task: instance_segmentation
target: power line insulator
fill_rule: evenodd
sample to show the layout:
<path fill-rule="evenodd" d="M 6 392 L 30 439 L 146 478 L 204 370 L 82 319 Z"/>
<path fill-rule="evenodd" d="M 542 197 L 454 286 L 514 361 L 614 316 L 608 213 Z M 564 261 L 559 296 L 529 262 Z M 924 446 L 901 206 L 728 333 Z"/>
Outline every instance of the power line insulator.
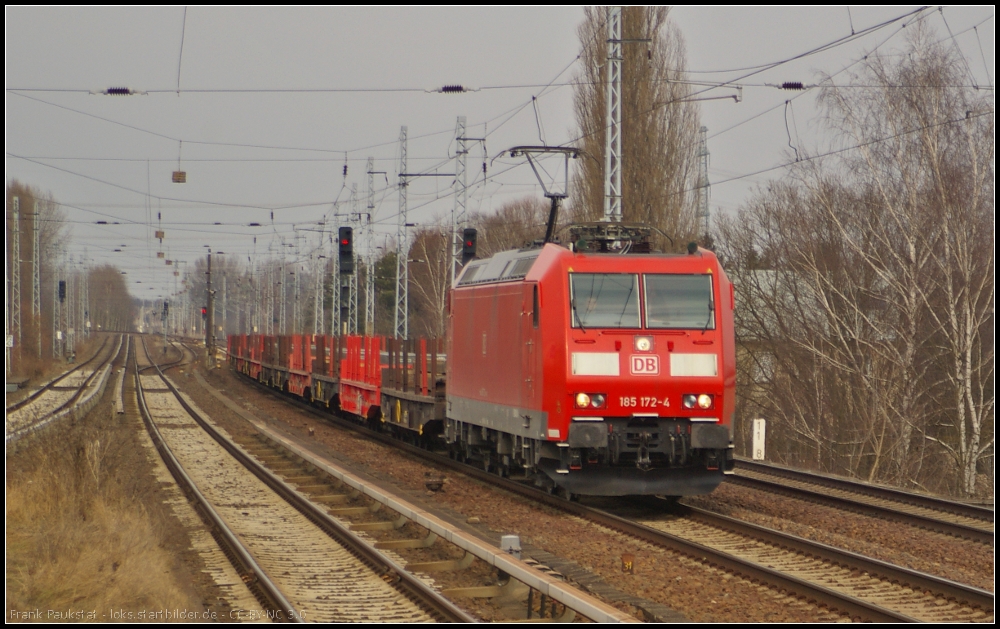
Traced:
<path fill-rule="evenodd" d="M 446 85 L 441 88 L 441 93 L 462 93 L 467 90 L 461 85 Z"/>
<path fill-rule="evenodd" d="M 124 96 L 139 95 L 148 95 L 148 92 L 125 87 L 110 87 L 102 90 L 93 90 L 89 92 L 92 95 Z"/>
<path fill-rule="evenodd" d="M 785 82 L 781 84 L 781 89 L 786 90 L 801 90 L 805 89 L 803 82 Z"/>

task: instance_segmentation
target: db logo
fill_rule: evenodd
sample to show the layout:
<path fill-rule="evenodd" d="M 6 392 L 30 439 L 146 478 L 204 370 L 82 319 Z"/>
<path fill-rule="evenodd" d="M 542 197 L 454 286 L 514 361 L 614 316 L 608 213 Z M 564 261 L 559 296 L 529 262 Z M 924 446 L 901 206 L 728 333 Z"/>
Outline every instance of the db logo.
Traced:
<path fill-rule="evenodd" d="M 631 358 L 631 375 L 659 375 L 659 357 L 654 355 L 653 356 L 645 355 L 633 355 Z"/>

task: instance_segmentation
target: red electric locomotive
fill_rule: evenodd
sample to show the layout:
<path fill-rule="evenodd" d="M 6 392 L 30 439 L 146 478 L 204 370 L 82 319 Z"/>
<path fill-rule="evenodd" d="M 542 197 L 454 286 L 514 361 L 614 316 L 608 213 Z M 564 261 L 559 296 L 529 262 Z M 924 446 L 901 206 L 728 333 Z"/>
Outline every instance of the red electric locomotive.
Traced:
<path fill-rule="evenodd" d="M 734 292 L 714 253 L 692 246 L 686 255 L 569 250 L 550 243 L 539 249 L 506 252 L 467 264 L 452 290 L 449 323 L 447 398 L 444 438 L 459 456 L 482 460 L 486 465 L 543 472 L 542 481 L 567 493 L 585 495 L 690 495 L 710 493 L 733 467 L 731 428 L 735 404 Z"/>
<path fill-rule="evenodd" d="M 447 348 L 434 341 L 310 335 L 229 337 L 229 358 L 235 369 L 260 382 L 355 416 L 369 425 L 435 448 L 444 444 L 454 456 L 506 474 L 516 470 L 569 495 L 689 495 L 710 493 L 733 467 L 731 428 L 735 405 L 734 292 L 714 253 L 692 246 L 686 255 L 649 253 L 642 229 L 604 224 L 574 238 L 575 251 L 554 244 L 503 253 L 467 264 L 450 292 Z M 609 231 L 616 232 L 603 240 L 592 236 Z"/>

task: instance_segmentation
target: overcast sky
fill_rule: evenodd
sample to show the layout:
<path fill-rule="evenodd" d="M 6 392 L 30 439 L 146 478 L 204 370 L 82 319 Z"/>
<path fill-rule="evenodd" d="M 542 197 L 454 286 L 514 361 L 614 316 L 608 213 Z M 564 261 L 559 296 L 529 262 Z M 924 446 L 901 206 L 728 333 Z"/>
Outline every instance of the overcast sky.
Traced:
<path fill-rule="evenodd" d="M 150 8 L 6 7 L 6 176 L 51 193 L 64 209 L 72 231 L 71 259 L 115 264 L 127 272 L 133 294 L 147 299 L 167 297 L 174 289 L 173 269 L 156 257 L 192 261 L 210 248 L 244 260 L 281 254 L 306 260 L 317 244 L 319 221 L 349 220 L 352 185 L 357 187 L 358 211 L 367 212 L 367 157 L 375 157 L 375 211 L 376 247 L 396 233 L 400 126 L 408 127 L 407 172 L 443 175 L 413 178 L 408 188 L 410 223 L 425 224 L 452 214 L 456 117 L 467 116 L 467 137 L 486 140 L 469 144 L 469 210 L 491 211 L 509 200 L 543 193 L 527 163 L 501 155 L 513 145 L 565 144 L 574 138 L 571 81 L 579 71 L 577 27 L 584 17 L 582 8 L 187 8 Z M 867 29 L 915 11 L 915 7 L 754 8 L 677 7 L 670 13 L 684 35 L 692 80 L 711 82 L 734 80 L 743 87 L 737 104 L 732 86 L 707 90 L 700 108 L 709 137 L 712 212 L 734 212 L 757 185 L 782 174 L 781 168 L 754 174 L 789 162 L 793 146 L 814 151 L 827 145 L 814 105 L 814 91 L 790 92 L 767 86 L 789 81 L 815 83 L 819 75 L 839 73 L 873 48 L 886 52 L 904 47 L 905 26 L 920 18 L 968 59 L 969 83 L 993 90 L 995 46 L 993 7 L 933 8 L 866 33 Z M 148 95 L 107 96 L 88 93 L 125 86 Z M 479 90 L 455 95 L 434 92 L 447 84 Z M 798 58 L 747 78 L 751 67 Z M 187 184 L 172 184 L 171 172 L 179 168 L 187 173 Z M 162 245 L 152 237 L 158 227 L 167 233 Z M 356 251 L 367 247 L 358 229 Z"/>

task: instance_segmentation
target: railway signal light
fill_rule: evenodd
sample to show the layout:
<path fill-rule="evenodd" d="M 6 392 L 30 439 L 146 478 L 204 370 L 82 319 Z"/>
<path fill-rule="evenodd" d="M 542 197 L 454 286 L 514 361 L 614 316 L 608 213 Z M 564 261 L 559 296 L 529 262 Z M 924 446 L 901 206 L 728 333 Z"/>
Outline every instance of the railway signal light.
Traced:
<path fill-rule="evenodd" d="M 477 242 L 477 230 L 473 228 L 464 228 L 463 233 L 462 258 L 462 265 L 466 264 L 476 256 Z"/>
<path fill-rule="evenodd" d="M 339 236 L 338 240 L 339 252 L 340 274 L 345 275 L 353 274 L 354 270 L 353 243 L 353 228 L 346 226 L 339 228 Z"/>
<path fill-rule="evenodd" d="M 163 303 L 163 315 L 166 316 L 168 315 L 169 309 L 168 301 L 165 300 Z"/>
<path fill-rule="evenodd" d="M 207 307 L 202 307 L 201 310 L 201 312 L 203 320 L 207 320 Z"/>
<path fill-rule="evenodd" d="M 66 280 L 60 280 L 58 286 L 58 296 L 60 303 L 64 303 L 66 296 L 67 292 L 66 285 Z"/>

